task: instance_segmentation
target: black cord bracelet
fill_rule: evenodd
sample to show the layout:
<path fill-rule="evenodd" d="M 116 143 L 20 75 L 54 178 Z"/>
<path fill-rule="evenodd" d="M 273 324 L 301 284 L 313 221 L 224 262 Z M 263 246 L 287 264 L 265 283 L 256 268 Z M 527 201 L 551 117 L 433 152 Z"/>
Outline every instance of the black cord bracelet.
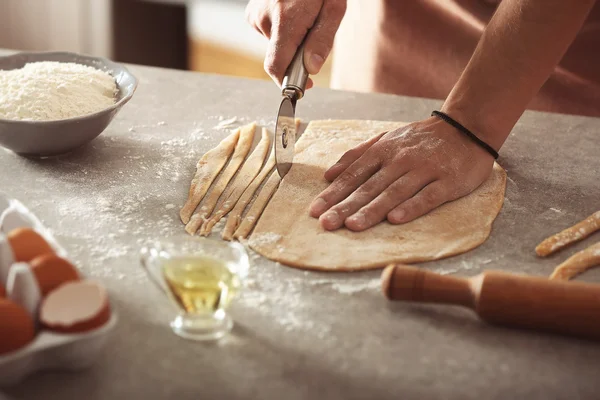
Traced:
<path fill-rule="evenodd" d="M 494 157 L 496 160 L 499 156 L 498 152 L 489 145 L 480 139 L 468 129 L 458 122 L 446 114 L 442 112 L 438 111 L 433 111 L 431 115 L 439 118 L 452 126 L 467 136 L 477 144 L 484 149 Z"/>

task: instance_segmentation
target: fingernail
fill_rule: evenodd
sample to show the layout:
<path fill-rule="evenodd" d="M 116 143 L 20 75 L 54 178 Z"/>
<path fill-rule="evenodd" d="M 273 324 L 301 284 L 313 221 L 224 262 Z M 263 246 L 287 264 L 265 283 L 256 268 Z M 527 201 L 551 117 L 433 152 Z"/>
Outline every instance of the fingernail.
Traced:
<path fill-rule="evenodd" d="M 332 211 L 325 213 L 322 217 L 322 219 L 331 225 L 337 225 L 339 222 L 340 218 L 338 214 L 334 211 Z"/>
<path fill-rule="evenodd" d="M 338 167 L 340 163 L 339 162 L 335 164 L 330 166 L 326 171 L 327 172 L 331 171 Z"/>
<path fill-rule="evenodd" d="M 357 214 L 355 215 L 354 215 L 349 218 L 349 222 L 353 223 L 354 224 L 359 228 L 361 228 L 365 226 L 366 224 L 366 219 L 364 215 L 362 214 Z"/>
<path fill-rule="evenodd" d="M 325 200 L 321 198 L 317 198 L 311 205 L 311 210 L 313 214 L 319 215 L 323 213 L 326 209 L 327 204 Z"/>
<path fill-rule="evenodd" d="M 405 217 L 406 213 L 403 209 L 397 209 L 399 210 L 395 210 L 390 213 L 391 219 L 398 222 L 402 220 Z"/>
<path fill-rule="evenodd" d="M 317 74 L 320 70 L 322 67 L 324 63 L 324 58 L 317 54 L 313 54 L 309 56 L 307 68 L 308 72 L 312 75 Z"/>

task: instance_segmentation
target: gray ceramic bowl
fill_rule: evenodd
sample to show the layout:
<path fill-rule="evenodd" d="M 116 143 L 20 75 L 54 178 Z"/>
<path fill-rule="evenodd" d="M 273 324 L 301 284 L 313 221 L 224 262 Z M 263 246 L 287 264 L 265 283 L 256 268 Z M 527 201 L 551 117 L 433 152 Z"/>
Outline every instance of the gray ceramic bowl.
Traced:
<path fill-rule="evenodd" d="M 51 121 L 20 121 L 0 119 L 0 145 L 17 153 L 24 156 L 37 157 L 54 156 L 67 153 L 89 142 L 102 133 L 122 107 L 131 99 L 137 87 L 137 79 L 123 66 L 106 59 L 64 52 L 39 52 L 33 53 L 23 52 L 8 56 L 0 57 L 0 70 L 9 70 L 22 68 L 26 63 L 46 61 L 71 62 L 89 66 L 109 72 L 116 80 L 118 91 L 115 104 L 108 108 L 96 113 L 74 118 Z"/>

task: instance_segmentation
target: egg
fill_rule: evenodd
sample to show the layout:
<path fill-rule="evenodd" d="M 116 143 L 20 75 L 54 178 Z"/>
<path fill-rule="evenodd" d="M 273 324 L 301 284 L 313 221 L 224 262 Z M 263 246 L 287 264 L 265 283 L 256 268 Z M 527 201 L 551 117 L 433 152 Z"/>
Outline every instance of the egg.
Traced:
<path fill-rule="evenodd" d="M 0 355 L 20 349 L 30 343 L 35 337 L 34 321 L 27 311 L 19 305 L 7 299 L 0 299 L 0 339 Z"/>
<path fill-rule="evenodd" d="M 8 233 L 7 238 L 12 250 L 15 262 L 29 262 L 36 257 L 48 253 L 55 253 L 52 248 L 41 235 L 31 228 L 18 228 Z"/>
<path fill-rule="evenodd" d="M 55 254 L 50 253 L 34 258 L 30 263 L 30 267 L 36 278 L 42 297 L 43 297 L 64 283 L 71 281 L 76 281 L 80 279 L 78 271 L 70 262 Z"/>

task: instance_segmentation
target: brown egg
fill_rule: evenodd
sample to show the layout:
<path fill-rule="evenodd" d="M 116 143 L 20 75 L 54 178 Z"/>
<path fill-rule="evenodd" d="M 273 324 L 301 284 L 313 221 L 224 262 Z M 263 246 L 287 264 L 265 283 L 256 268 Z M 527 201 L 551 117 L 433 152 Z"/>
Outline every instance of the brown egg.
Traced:
<path fill-rule="evenodd" d="M 42 297 L 44 297 L 50 292 L 65 282 L 76 281 L 80 279 L 77 269 L 68 261 L 54 254 L 45 254 L 35 258 L 30 262 L 30 266 L 35 276 L 41 291 Z"/>
<path fill-rule="evenodd" d="M 40 255 L 48 253 L 55 253 L 52 248 L 41 235 L 31 228 L 18 228 L 11 231 L 7 236 L 7 238 L 13 252 L 15 262 L 28 262 Z"/>
<path fill-rule="evenodd" d="M 18 304 L 6 299 L 0 299 L 0 339 L 0 355 L 20 349 L 30 343 L 35 338 L 34 322 L 32 318 L 26 310 Z"/>

